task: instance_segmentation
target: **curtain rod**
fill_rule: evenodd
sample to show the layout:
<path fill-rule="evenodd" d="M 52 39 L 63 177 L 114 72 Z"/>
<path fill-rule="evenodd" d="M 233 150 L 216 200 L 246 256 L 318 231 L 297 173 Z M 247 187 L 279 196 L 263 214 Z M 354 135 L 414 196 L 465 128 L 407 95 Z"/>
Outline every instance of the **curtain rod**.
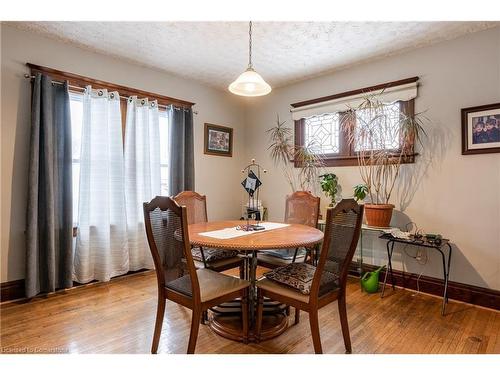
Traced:
<path fill-rule="evenodd" d="M 68 84 L 68 87 L 71 88 L 84 91 L 85 89 L 84 87 L 71 85 Z M 24 74 L 24 78 L 29 79 L 31 80 L 36 78 L 35 76 L 27 74 Z M 62 85 L 65 83 L 60 81 L 52 80 L 53 85 L 54 84 Z M 119 96 L 120 99 L 128 101 L 129 97 L 125 97 L 120 95 Z M 171 105 L 167 105 L 158 104 L 158 107 L 167 108 Z M 172 105 L 171 106 L 176 109 L 186 109 L 182 107 L 177 107 Z M 193 114 L 198 114 L 198 112 L 193 110 Z"/>

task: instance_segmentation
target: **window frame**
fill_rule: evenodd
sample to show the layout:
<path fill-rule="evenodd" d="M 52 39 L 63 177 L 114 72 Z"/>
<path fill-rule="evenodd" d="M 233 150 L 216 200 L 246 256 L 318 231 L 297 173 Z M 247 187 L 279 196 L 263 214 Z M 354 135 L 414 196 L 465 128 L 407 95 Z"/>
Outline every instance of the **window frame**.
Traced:
<path fill-rule="evenodd" d="M 105 89 L 109 91 L 117 91 L 120 96 L 120 100 L 122 123 L 122 140 L 123 148 L 125 145 L 125 133 L 127 105 L 127 98 L 131 96 L 147 97 L 153 100 L 157 100 L 158 104 L 162 106 L 172 105 L 178 107 L 191 109 L 195 103 L 184 100 L 166 96 L 142 90 L 116 84 L 92 78 L 58 70 L 51 68 L 30 63 L 26 63 L 30 70 L 31 76 L 41 73 L 49 75 L 54 81 L 68 82 L 68 88 L 71 93 L 82 94 L 86 86 L 91 85 L 93 89 Z M 73 237 L 77 237 L 77 226 L 73 225 Z M 166 111 L 166 109 L 159 107 L 159 111 Z M 72 166 L 73 164 L 73 156 L 72 158 Z"/>
<path fill-rule="evenodd" d="M 353 150 L 353 145 L 349 144 L 347 132 L 341 126 L 339 134 L 339 153 L 333 154 L 322 154 L 323 162 L 325 167 L 350 166 L 359 166 L 358 154 Z M 349 96 L 381 90 L 387 88 L 414 82 L 418 81 L 418 77 L 413 77 L 407 79 L 390 82 L 383 84 L 350 91 L 319 98 L 291 104 L 294 109 L 304 106 L 341 98 Z M 294 141 L 295 147 L 303 147 L 305 144 L 305 117 L 294 121 Z M 400 111 L 405 114 L 410 116 L 414 114 L 414 98 L 407 101 L 399 101 Z M 414 163 L 416 154 L 415 152 L 403 158 L 401 163 Z M 301 162 L 297 160 L 293 160 L 295 168 L 301 168 Z M 349 112 L 338 112 L 341 119 Z M 395 152 L 394 157 L 399 159 L 399 154 Z M 415 145 L 406 145 L 413 150 Z M 356 123 L 350 123 L 349 127 L 354 127 Z"/>
<path fill-rule="evenodd" d="M 168 161 L 167 159 L 166 163 L 162 163 L 161 156 L 160 157 L 160 172 L 162 168 L 167 168 L 168 171 L 169 169 L 170 161 L 168 157 Z M 159 115 L 160 119 L 159 120 L 159 124 L 161 127 L 161 119 L 163 116 L 164 118 L 163 113 L 166 113 L 166 110 L 161 110 L 159 109 L 160 114 Z M 167 116 L 167 127 L 171 125 L 169 123 L 168 120 L 168 113 Z M 167 195 L 168 193 L 168 182 L 167 184 Z M 162 186 L 160 190 L 162 194 L 163 193 L 162 188 Z M 160 183 L 161 181 L 161 171 L 160 173 Z M 169 129 L 167 128 L 167 132 L 169 133 Z M 167 156 L 168 154 L 168 148 L 167 150 Z M 161 142 L 160 145 L 161 147 Z"/>

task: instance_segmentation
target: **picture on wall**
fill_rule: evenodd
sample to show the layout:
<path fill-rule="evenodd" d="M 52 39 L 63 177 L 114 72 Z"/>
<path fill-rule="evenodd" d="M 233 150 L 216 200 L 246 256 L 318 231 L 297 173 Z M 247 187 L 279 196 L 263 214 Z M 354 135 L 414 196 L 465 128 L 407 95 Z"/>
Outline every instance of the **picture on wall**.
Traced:
<path fill-rule="evenodd" d="M 232 156 L 233 130 L 232 128 L 206 123 L 205 122 L 204 145 L 204 153 L 210 155 L 226 156 L 230 157 Z"/>
<path fill-rule="evenodd" d="M 500 103 L 492 104 L 462 109 L 462 155 L 471 154 L 493 153 L 500 152 Z"/>

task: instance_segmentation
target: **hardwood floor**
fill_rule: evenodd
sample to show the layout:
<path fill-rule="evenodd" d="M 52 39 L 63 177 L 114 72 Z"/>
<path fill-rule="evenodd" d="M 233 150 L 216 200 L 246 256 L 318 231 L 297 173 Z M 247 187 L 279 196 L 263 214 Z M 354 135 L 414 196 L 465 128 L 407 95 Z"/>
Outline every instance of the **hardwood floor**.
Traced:
<path fill-rule="evenodd" d="M 156 307 L 156 284 L 154 272 L 147 272 L 116 279 L 111 282 L 82 287 L 45 297 L 39 297 L 28 303 L 22 302 L 5 303 L 0 307 L 1 321 L 0 350 L 4 353 L 68 353 L 149 353 L 153 331 Z M 384 299 L 361 292 L 358 279 L 353 278 L 348 281 L 347 306 L 353 353 L 500 353 L 500 312 L 451 301 L 444 317 L 440 316 L 441 299 L 404 290 L 390 291 Z M 196 353 L 313 353 L 307 314 L 303 313 L 299 325 L 293 325 L 282 335 L 272 340 L 246 345 L 225 339 L 215 334 L 206 326 L 200 327 Z M 189 335 L 191 312 L 168 300 L 158 353 L 185 353 Z M 336 302 L 320 310 L 320 328 L 324 353 L 345 353 Z M 294 324 L 292 314 L 289 324 Z"/>

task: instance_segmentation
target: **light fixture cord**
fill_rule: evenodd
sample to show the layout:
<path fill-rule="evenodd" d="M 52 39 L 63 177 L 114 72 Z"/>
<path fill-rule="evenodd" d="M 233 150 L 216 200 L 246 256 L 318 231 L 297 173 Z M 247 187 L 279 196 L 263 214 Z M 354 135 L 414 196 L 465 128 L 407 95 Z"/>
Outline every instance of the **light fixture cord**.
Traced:
<path fill-rule="evenodd" d="M 251 69 L 252 67 L 252 23 L 250 20 L 249 25 L 249 61 L 248 68 Z"/>

